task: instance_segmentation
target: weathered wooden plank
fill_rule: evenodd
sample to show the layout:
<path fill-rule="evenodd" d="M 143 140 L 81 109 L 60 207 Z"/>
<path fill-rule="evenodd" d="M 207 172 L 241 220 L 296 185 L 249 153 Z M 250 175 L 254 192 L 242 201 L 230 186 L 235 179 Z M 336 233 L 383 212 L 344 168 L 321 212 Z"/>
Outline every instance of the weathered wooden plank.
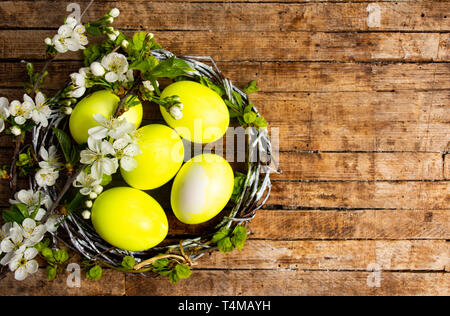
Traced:
<path fill-rule="evenodd" d="M 252 95 L 252 99 L 262 114 L 270 123 L 270 129 L 279 128 L 279 150 L 322 151 L 425 151 L 442 152 L 447 150 L 448 143 L 450 107 L 448 105 L 449 91 L 415 92 L 400 91 L 396 92 L 296 93 L 259 93 Z M 150 105 L 146 105 L 145 118 L 145 124 L 161 120 L 161 115 L 157 107 Z M 16 98 L 21 99 L 24 92 L 20 89 L 0 89 L 0 96 L 6 96 L 11 100 Z M 2 136 L 0 140 L 1 146 L 10 145 L 9 138 Z"/>
<path fill-rule="evenodd" d="M 222 269 L 287 269 L 300 270 L 304 269 L 311 270 L 353 270 L 366 271 L 370 265 L 378 264 L 382 270 L 398 271 L 403 270 L 412 271 L 416 270 L 421 271 L 444 271 L 448 264 L 448 246 L 445 240 L 439 241 L 323 241 L 283 241 L 249 240 L 241 252 L 235 251 L 231 254 L 224 254 L 216 251 L 210 256 L 204 256 L 198 263 L 198 268 L 205 269 L 209 268 Z"/>
<path fill-rule="evenodd" d="M 277 180 L 443 180 L 443 172 L 442 155 L 438 153 L 335 153 L 307 153 L 281 152 L 279 158 L 279 167 L 283 172 L 280 174 L 273 174 L 272 179 Z M 0 166 L 6 164 L 10 163 L 12 154 L 10 148 L 0 149 Z"/>
<path fill-rule="evenodd" d="M 303 62 L 219 62 L 218 65 L 227 77 L 231 78 L 236 85 L 243 86 L 251 80 L 257 80 L 260 84 L 261 91 L 268 92 L 329 92 L 360 91 L 435 90 L 450 89 L 450 84 L 447 79 L 450 73 L 450 63 L 418 64 L 379 64 Z M 44 87 L 58 88 L 67 83 L 70 73 L 78 70 L 82 64 L 78 62 L 54 62 L 49 68 L 50 75 Z M 2 87 L 19 87 L 27 77 L 24 64 L 6 62 L 0 64 L 0 78 Z M 43 63 L 36 63 L 36 70 L 41 69 Z"/>
<path fill-rule="evenodd" d="M 312 153 L 294 153 L 290 152 L 286 153 L 282 152 L 279 156 L 279 167 L 283 172 L 280 174 L 274 174 L 271 179 L 278 180 L 426 180 L 436 180 L 443 179 L 442 155 L 438 153 Z"/>
<path fill-rule="evenodd" d="M 237 31 L 361 31 L 373 30 L 444 31 L 450 29 L 450 23 L 446 15 L 448 11 L 448 3 L 437 1 L 406 3 L 402 2 L 394 3 L 308 3 L 289 4 L 275 3 L 181 3 L 137 2 L 130 6 L 123 2 L 111 2 L 108 7 L 117 6 L 121 11 L 121 15 L 117 22 L 118 27 L 131 29 L 186 30 Z M 0 13 L 3 18 L 0 22 L 0 28 L 22 28 L 59 27 L 66 14 L 66 2 L 33 1 L 5 1 L 0 3 Z M 107 9 L 103 3 L 95 2 L 86 15 L 84 20 L 89 21 L 102 16 Z M 79 3 L 85 7 L 88 2 L 83 1 Z M 254 23 L 254 21 L 264 21 L 264 23 Z"/>
<path fill-rule="evenodd" d="M 126 276 L 126 295 L 164 295 L 168 293 L 177 296 L 226 295 L 239 296 L 243 295 L 260 296 L 337 295 L 437 295 L 447 296 L 449 292 L 450 278 L 448 273 L 427 273 L 371 272 L 345 272 L 323 271 L 279 271 L 253 270 L 247 271 L 231 270 L 221 270 L 217 271 L 195 271 L 190 279 L 182 281 L 173 287 L 165 278 L 149 279 L 143 279 L 136 276 Z"/>
<path fill-rule="evenodd" d="M 202 32 L 161 31 L 155 33 L 157 41 L 164 47 L 180 56 L 187 55 L 210 56 L 219 61 L 274 61 L 359 61 L 363 62 L 378 61 L 449 61 L 448 34 L 430 33 L 337 33 L 273 32 L 220 32 L 216 33 Z M 43 39 L 53 35 L 54 31 L 48 30 L 0 30 L 0 58 L 9 59 L 44 59 Z M 81 59 L 83 56 L 81 52 L 61 54 L 58 59 Z M 125 32 L 131 36 L 133 32 Z"/>
<path fill-rule="evenodd" d="M 269 205 L 281 205 L 295 208 L 299 207 L 322 208 L 354 208 L 375 209 L 379 208 L 394 209 L 437 209 L 435 210 L 447 209 L 450 201 L 450 181 L 436 182 L 407 181 L 409 182 L 277 182 L 273 183 L 271 196 L 268 202 Z"/>
<path fill-rule="evenodd" d="M 40 269 L 37 273 L 29 277 L 24 281 L 20 282 L 15 280 L 13 273 L 8 273 L 5 279 L 1 280 L 2 284 L 0 288 L 0 295 L 5 296 L 63 296 L 67 295 L 72 296 L 120 296 L 125 295 L 125 278 L 124 274 L 110 270 L 104 270 L 102 278 L 98 281 L 90 281 L 86 279 L 82 271 L 81 278 L 81 287 L 71 287 L 67 286 L 67 280 L 69 276 L 69 272 L 58 276 L 56 280 L 52 281 L 48 281 L 45 269 Z M 70 277 L 71 282 L 73 276 Z"/>
<path fill-rule="evenodd" d="M 298 210 L 294 211 L 278 210 L 261 210 L 250 223 L 249 228 L 252 233 L 251 238 L 262 239 L 373 239 L 381 240 L 416 239 L 448 239 L 450 233 L 448 223 L 448 210 L 357 210 L 353 211 L 335 210 L 322 211 L 318 210 Z M 172 226 L 176 225 L 175 221 Z"/>

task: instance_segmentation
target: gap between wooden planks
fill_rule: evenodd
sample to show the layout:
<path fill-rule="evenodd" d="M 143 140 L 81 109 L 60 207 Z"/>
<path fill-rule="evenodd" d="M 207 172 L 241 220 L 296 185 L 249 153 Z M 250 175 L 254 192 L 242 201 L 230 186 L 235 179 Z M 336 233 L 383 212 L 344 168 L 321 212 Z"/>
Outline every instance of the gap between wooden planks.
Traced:
<path fill-rule="evenodd" d="M 334 31 L 365 31 L 369 30 L 382 31 L 450 31 L 450 19 L 448 15 L 448 4 L 440 1 L 414 2 L 387 2 L 373 3 L 372 8 L 376 3 L 382 23 L 369 27 L 368 18 L 368 3 L 292 3 L 288 4 L 276 3 L 187 3 L 136 2 L 129 6 L 126 2 L 108 2 L 107 6 L 100 1 L 96 1 L 86 14 L 85 20 L 93 20 L 105 14 L 105 7 L 117 7 L 122 11 L 116 25 L 120 28 L 131 29 L 160 30 L 173 30 L 236 31 Z M 0 5 L 0 11 L 3 17 L 0 23 L 0 28 L 55 28 L 60 26 L 67 4 L 63 2 L 35 1 L 2 1 Z M 79 3 L 85 7 L 89 1 Z"/>

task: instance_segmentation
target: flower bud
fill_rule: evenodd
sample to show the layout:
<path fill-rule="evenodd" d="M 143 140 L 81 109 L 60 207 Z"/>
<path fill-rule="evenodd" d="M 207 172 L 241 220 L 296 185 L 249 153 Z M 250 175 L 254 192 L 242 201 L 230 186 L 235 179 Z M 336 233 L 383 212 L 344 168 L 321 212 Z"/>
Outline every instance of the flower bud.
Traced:
<path fill-rule="evenodd" d="M 51 38 L 46 38 L 44 42 L 45 42 L 46 45 L 51 46 L 53 45 L 53 42 Z"/>
<path fill-rule="evenodd" d="M 90 219 L 91 215 L 91 212 L 88 210 L 86 210 L 82 212 L 82 217 L 86 220 Z"/>
<path fill-rule="evenodd" d="M 63 113 L 66 115 L 71 115 L 73 110 L 71 107 L 64 107 L 63 109 Z"/>
<path fill-rule="evenodd" d="M 20 128 L 16 126 L 13 126 L 11 129 L 11 133 L 16 136 L 22 135 L 21 134 L 22 132 Z"/>
<path fill-rule="evenodd" d="M 147 38 L 150 40 L 154 38 L 154 34 L 152 33 L 147 33 Z"/>
<path fill-rule="evenodd" d="M 106 23 L 112 24 L 114 22 L 114 18 L 112 17 L 108 17 L 106 21 L 108 22 Z"/>
<path fill-rule="evenodd" d="M 98 196 L 98 194 L 94 192 L 93 192 L 89 194 L 89 198 L 93 200 L 97 198 Z"/>
<path fill-rule="evenodd" d="M 93 188 L 93 192 L 97 194 L 101 194 L 103 191 L 103 187 L 100 185 L 98 185 Z"/>
<path fill-rule="evenodd" d="M 178 120 L 182 118 L 183 116 L 183 114 L 181 110 L 178 106 L 172 106 L 169 111 L 170 111 L 171 116 L 175 119 Z"/>
<path fill-rule="evenodd" d="M 114 8 L 110 10 L 109 15 L 114 18 L 117 18 L 120 14 L 120 10 L 118 8 Z"/>
<path fill-rule="evenodd" d="M 105 74 L 105 70 L 102 65 L 98 62 L 93 62 L 90 67 L 92 72 L 94 76 L 103 76 Z"/>
<path fill-rule="evenodd" d="M 92 208 L 93 204 L 92 200 L 88 200 L 85 202 L 85 206 L 88 208 Z"/>
<path fill-rule="evenodd" d="M 122 48 L 127 49 L 129 45 L 129 42 L 127 40 L 123 40 L 121 44 Z"/>

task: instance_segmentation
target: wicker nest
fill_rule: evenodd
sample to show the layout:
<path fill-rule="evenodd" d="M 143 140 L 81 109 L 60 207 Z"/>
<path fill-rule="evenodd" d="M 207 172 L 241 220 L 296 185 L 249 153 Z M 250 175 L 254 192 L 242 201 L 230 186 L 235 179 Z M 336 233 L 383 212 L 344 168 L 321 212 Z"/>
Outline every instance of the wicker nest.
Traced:
<path fill-rule="evenodd" d="M 58 231 L 53 235 L 55 243 L 62 242 L 89 260 L 102 263 L 113 268 L 120 268 L 124 256 L 132 256 L 138 263 L 162 253 L 179 254 L 188 257 L 190 261 L 194 261 L 206 254 L 216 250 L 217 246 L 209 242 L 214 233 L 209 232 L 201 236 L 193 238 L 174 241 L 174 245 L 158 246 L 143 252 L 132 252 L 113 247 L 102 239 L 96 232 L 90 222 L 85 220 L 77 212 L 68 215 Z M 250 129 L 251 137 L 247 144 L 246 156 L 247 172 L 244 187 L 237 202 L 228 215 L 215 227 L 216 231 L 225 228 L 232 228 L 236 225 L 249 222 L 254 218 L 256 211 L 262 207 L 269 197 L 271 186 L 270 178 L 271 146 L 270 140 L 266 129 Z M 211 57 L 201 57 L 187 56 L 185 57 L 177 57 L 186 61 L 194 71 L 185 74 L 189 77 L 194 78 L 203 76 L 224 87 L 229 100 L 234 100 L 233 91 L 241 95 L 244 106 L 250 104 L 247 94 L 235 87 L 230 80 L 224 77 Z M 36 153 L 41 146 L 48 147 L 57 143 L 56 138 L 51 129 L 43 129 L 38 127 L 33 130 L 32 145 Z M 55 114 L 50 120 L 49 125 L 55 127 L 66 128 L 68 119 Z M 165 49 L 152 50 L 152 54 L 160 61 L 170 58 L 174 55 Z M 53 187 L 44 189 L 54 200 L 58 195 L 57 190 Z M 34 178 L 30 178 L 30 187 L 37 189 Z M 252 109 L 259 115 L 257 109 Z"/>

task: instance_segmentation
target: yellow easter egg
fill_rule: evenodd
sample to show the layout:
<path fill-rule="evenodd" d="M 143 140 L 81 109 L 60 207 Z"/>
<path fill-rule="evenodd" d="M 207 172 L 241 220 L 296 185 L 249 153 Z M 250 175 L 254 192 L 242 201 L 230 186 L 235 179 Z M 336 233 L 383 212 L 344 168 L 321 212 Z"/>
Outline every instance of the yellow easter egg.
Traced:
<path fill-rule="evenodd" d="M 114 246 L 125 250 L 134 251 L 141 251 L 149 249 L 161 243 L 165 238 L 168 232 L 168 220 L 162 208 L 157 201 L 147 194 L 139 190 L 127 187 L 115 187 L 104 192 L 95 200 L 92 210 L 91 216 L 93 225 L 98 234 L 106 241 Z"/>
<path fill-rule="evenodd" d="M 182 222 L 188 224 L 197 224 L 208 221 L 220 213 L 227 204 L 231 197 L 233 191 L 234 181 L 234 174 L 232 169 L 228 162 L 220 156 L 213 154 L 202 154 L 194 157 L 183 165 L 176 177 L 173 184 L 171 195 L 171 201 L 172 209 L 176 217 Z"/>
<path fill-rule="evenodd" d="M 90 95 L 82 99 L 75 107 L 70 117 L 69 126 L 71 134 L 74 139 L 78 144 L 82 144 L 86 143 L 89 136 L 88 130 L 99 125 L 92 117 L 96 114 L 100 114 L 109 119 L 113 116 L 119 104 L 120 98 L 111 92 L 106 90 L 102 90 L 93 93 Z M 132 107 L 119 118 L 124 118 L 129 122 L 133 124 L 138 128 L 141 123 L 143 115 L 143 108 L 141 103 L 140 103 Z"/>
<path fill-rule="evenodd" d="M 161 113 L 167 124 L 176 130 L 183 138 L 195 143 L 207 143 L 215 141 L 221 138 L 226 132 L 229 125 L 230 119 L 228 108 L 223 100 L 216 92 L 209 88 L 196 82 L 190 81 L 178 81 L 165 88 L 161 94 L 161 98 L 175 95 L 179 97 L 183 107 L 182 111 L 183 115 L 181 119 L 174 119 L 164 107 L 160 106 Z"/>
<path fill-rule="evenodd" d="M 184 158 L 184 149 L 182 140 L 174 130 L 167 126 L 159 124 L 153 124 L 142 127 L 137 131 L 138 139 L 138 145 L 143 153 L 134 157 L 138 163 L 138 167 L 130 171 L 121 170 L 123 178 L 130 186 L 142 190 L 149 190 L 157 188 L 169 182 L 176 174 L 182 165 Z"/>

